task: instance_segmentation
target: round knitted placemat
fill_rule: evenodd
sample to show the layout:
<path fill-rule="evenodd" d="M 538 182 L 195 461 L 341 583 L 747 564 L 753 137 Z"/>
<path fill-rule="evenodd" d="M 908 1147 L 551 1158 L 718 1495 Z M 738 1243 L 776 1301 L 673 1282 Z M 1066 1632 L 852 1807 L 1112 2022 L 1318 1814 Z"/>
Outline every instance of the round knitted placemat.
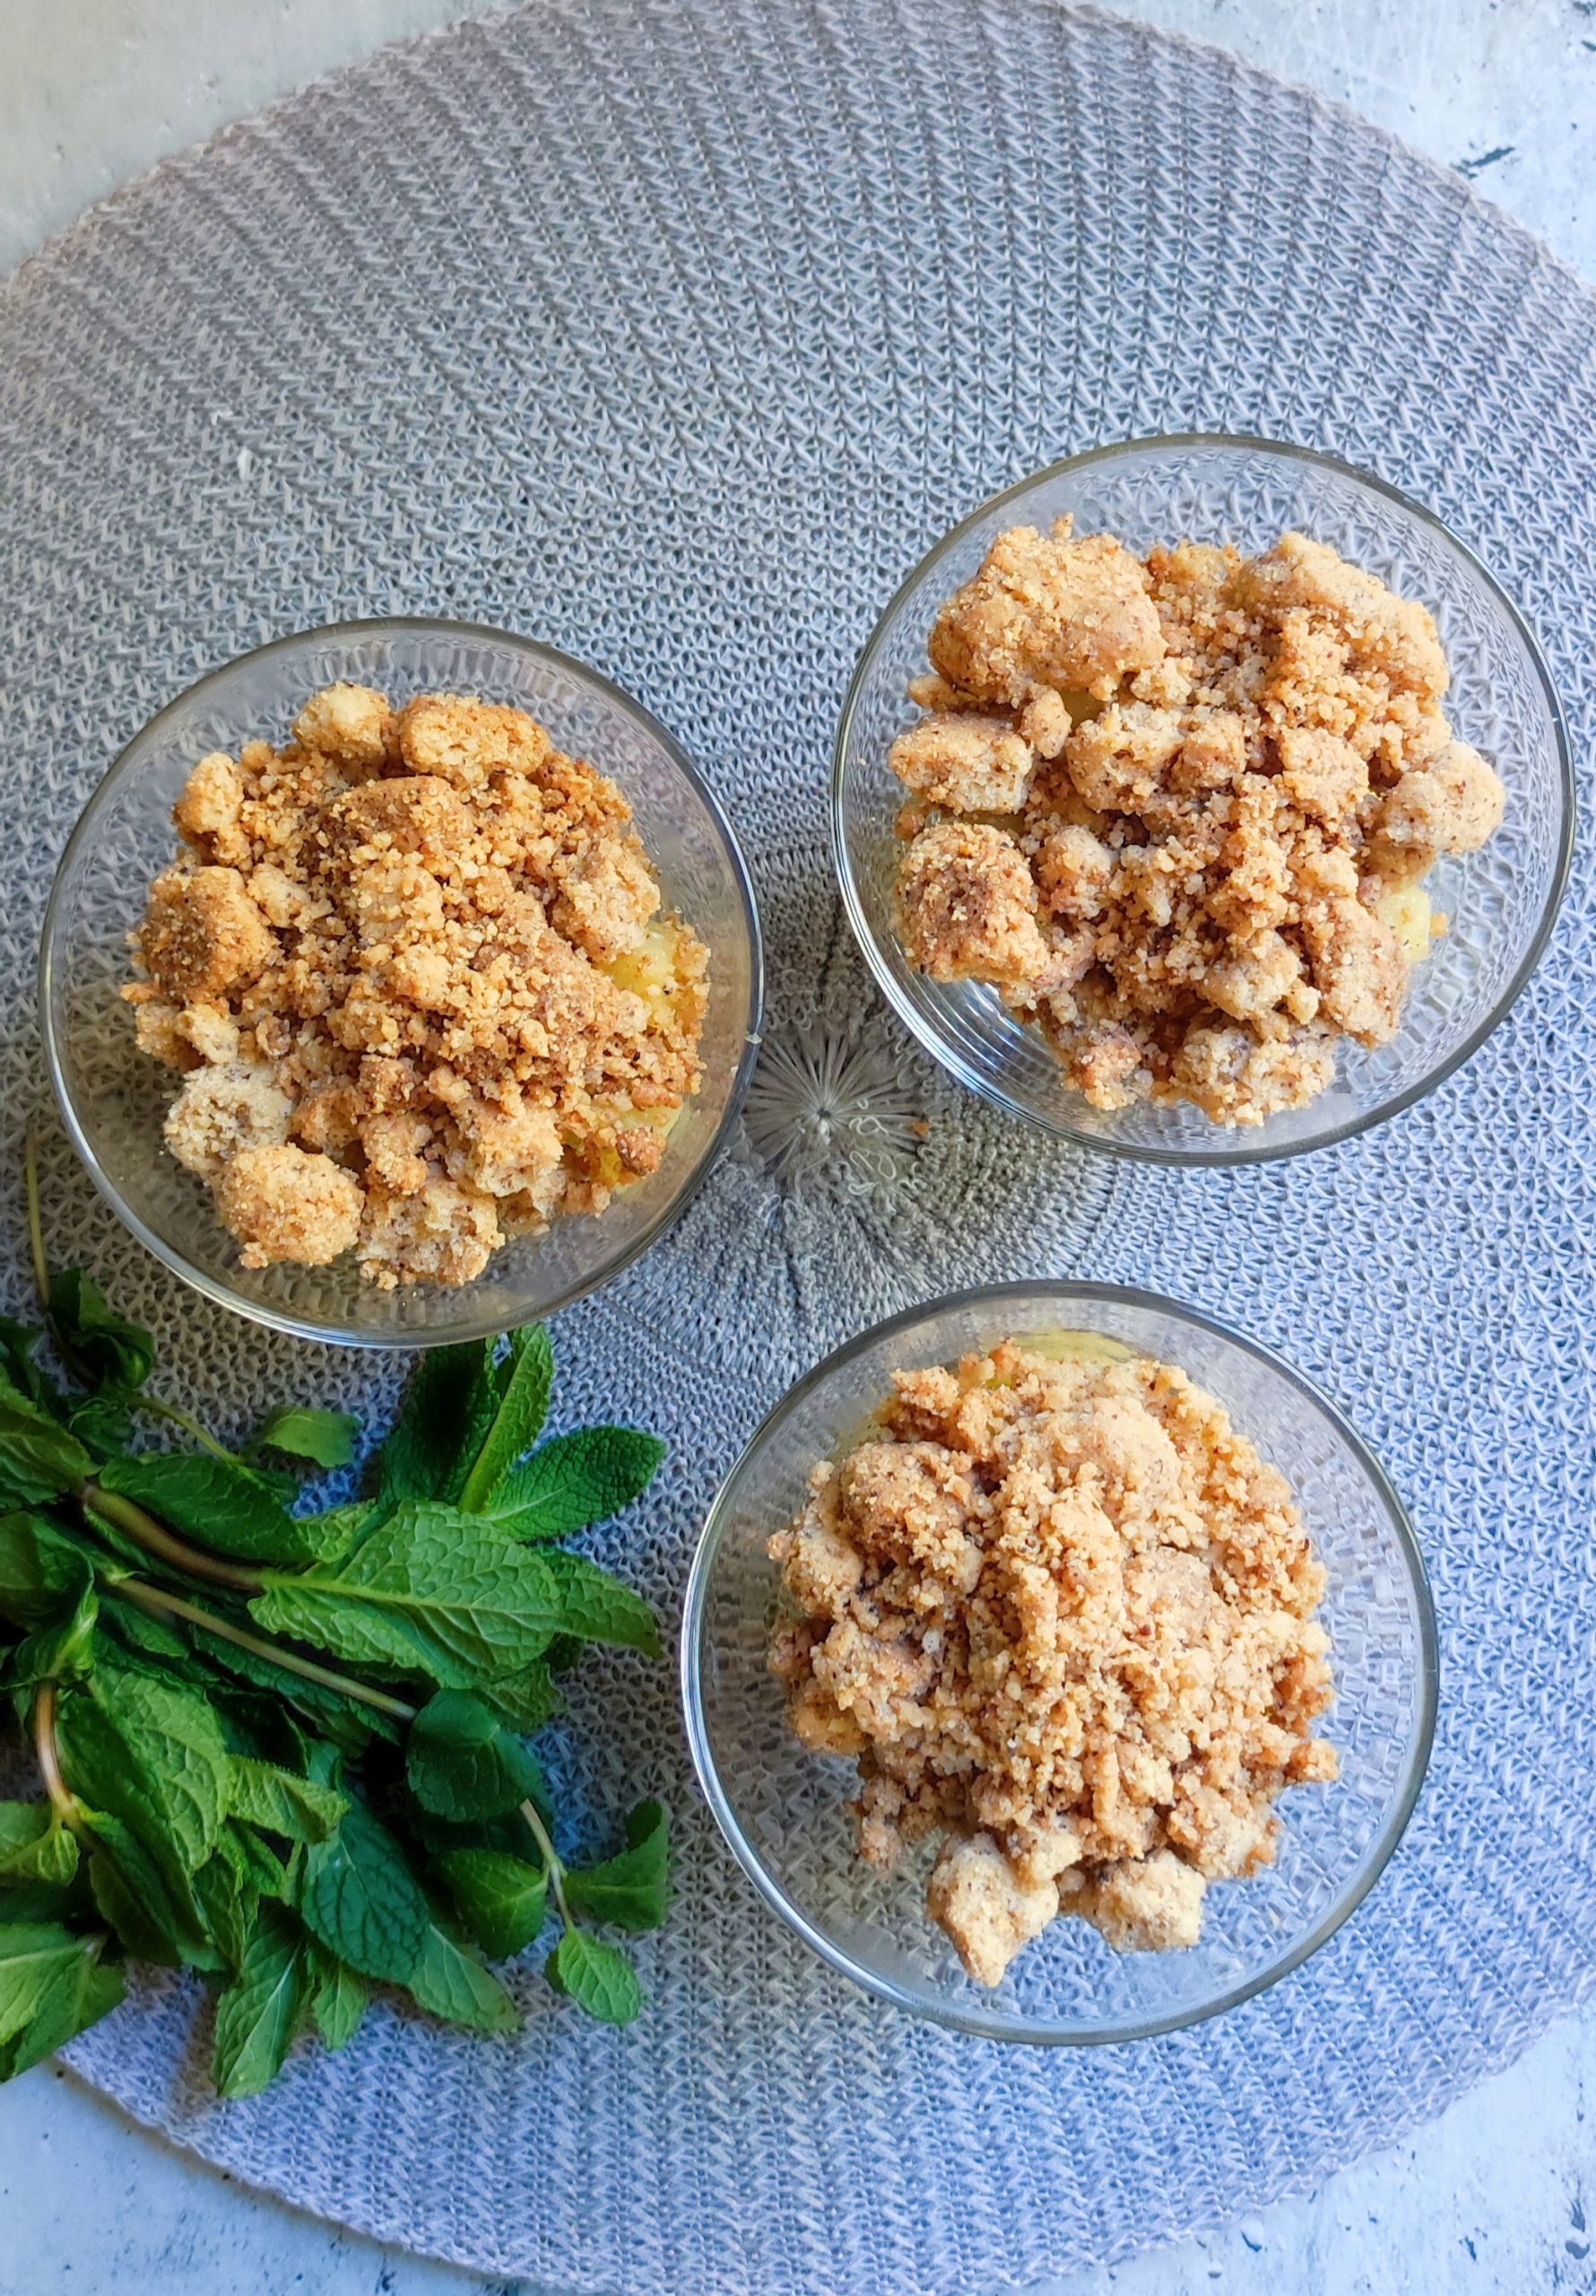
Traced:
<path fill-rule="evenodd" d="M 679 1814 L 681 1904 L 642 1955 L 652 2006 L 622 2037 L 567 2014 L 528 1970 L 525 2034 L 487 2044 L 386 2009 L 340 2057 L 305 2047 L 265 2096 L 221 2109 L 207 2093 L 205 2014 L 188 1986 L 159 1979 L 73 2050 L 74 2065 L 140 2117 L 254 2182 L 386 2239 L 566 2290 L 911 2295 L 1025 2280 L 1193 2228 L 1314 2179 L 1438 2108 L 1587 1988 L 1595 1877 L 1592 1491 L 1592 891 L 1583 865 L 1537 982 L 1485 1051 L 1418 1109 L 1333 1152 L 1225 1175 L 1117 1169 L 1041 1143 L 945 1086 L 880 1011 L 837 919 L 823 822 L 828 742 L 848 669 L 879 606 L 928 541 L 992 489 L 1072 448 L 1158 429 L 1247 429 L 1334 448 L 1431 502 L 1499 570 L 1547 642 L 1583 757 L 1596 714 L 1596 298 L 1470 190 L 1348 116 L 1210 51 L 1123 22 L 1014 0 L 555 0 L 386 52 L 154 173 L 26 265 L 0 296 L 0 591 L 9 606 L 0 1014 L 9 1290 L 22 1297 L 15 1131 L 41 1097 L 30 969 L 49 869 L 86 791 L 144 716 L 196 673 L 278 631 L 358 613 L 441 611 L 533 631 L 589 659 L 644 698 L 697 752 L 746 839 L 769 934 L 771 1046 L 737 1147 L 671 1239 L 559 1325 L 563 1413 L 627 1413 L 673 1437 L 672 1465 L 619 1552 L 673 1620 L 695 1529 L 717 1476 L 767 1403 L 826 1346 L 879 1311 L 971 1278 L 1045 1270 L 1153 1283 L 1240 1322 L 1323 1379 L 1383 1451 L 1418 1517 L 1444 1634 L 1443 1716 L 1430 1784 L 1405 1847 L 1373 1899 L 1303 1972 L 1216 2023 L 1137 2048 L 1058 2055 L 971 2043 L 857 1998 L 765 1916 L 692 1796 L 667 1674 L 621 1659 L 585 1670 L 571 1756 L 582 1809 L 659 1789 Z M 119 1233 L 54 1135 L 48 1179 L 56 1235 L 159 1329 L 187 1398 L 228 1425 L 285 1390 L 386 1405 L 393 1363 L 297 1348 L 206 1309 Z"/>

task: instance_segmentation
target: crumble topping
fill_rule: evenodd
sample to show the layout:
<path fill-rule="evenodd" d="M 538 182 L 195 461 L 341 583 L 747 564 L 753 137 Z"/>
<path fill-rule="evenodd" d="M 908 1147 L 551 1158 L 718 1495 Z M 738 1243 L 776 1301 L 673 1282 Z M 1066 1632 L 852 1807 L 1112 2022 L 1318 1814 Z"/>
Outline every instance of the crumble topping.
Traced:
<path fill-rule="evenodd" d="M 1017 1952 L 1061 1913 L 1084 1917 L 1118 1950 L 1164 1950 L 1197 1943 L 1208 1883 L 1252 1874 L 1274 1858 L 1279 1831 L 1272 1804 L 1285 1787 L 1336 1778 L 1336 1754 L 1311 1728 L 1333 1695 L 1327 1635 L 1313 1615 L 1326 1587 L 1286 1482 L 1180 1370 L 1147 1359 L 1103 1360 L 1109 1344 L 1063 1335 L 1057 1357 L 1008 1344 L 949 1369 L 898 1372 L 875 1429 L 842 1459 L 816 1466 L 804 1510 L 770 1543 L 792 1613 L 775 1631 L 769 1665 L 787 1686 L 791 1726 L 806 1747 L 858 1760 L 858 1848 L 869 1863 L 889 1868 L 906 1842 L 941 1835 L 926 1901 L 975 1979 L 994 1987 Z"/>
<path fill-rule="evenodd" d="M 1112 535 L 1075 536 L 1066 518 L 1048 535 L 1020 526 L 997 536 L 977 574 L 941 607 L 928 642 L 934 674 L 911 682 L 910 696 L 927 714 L 896 741 L 889 761 L 909 795 L 900 813 L 899 926 L 910 961 L 934 978 L 984 981 L 1048 1036 L 1070 1080 L 1099 1109 L 1189 1100 L 1224 1126 L 1251 1126 L 1313 1100 L 1331 1083 L 1340 1038 L 1375 1048 L 1396 1033 L 1412 969 L 1445 927 L 1419 882 L 1440 856 L 1477 850 L 1501 823 L 1505 791 L 1488 761 L 1455 736 L 1441 706 L 1449 672 L 1430 614 L 1323 544 L 1292 533 L 1259 558 L 1187 542 L 1137 558 Z"/>
<path fill-rule="evenodd" d="M 381 692 L 341 683 L 310 697 L 281 751 L 260 740 L 197 762 L 173 813 L 182 849 L 153 884 L 134 948 L 143 978 L 127 987 L 141 1048 L 186 1077 L 165 1123 L 171 1152 L 209 1182 L 246 1266 L 326 1264 L 351 1248 L 377 1284 L 471 1282 L 507 1238 L 540 1230 L 558 1213 L 603 1211 L 614 1189 L 658 1169 L 671 1123 L 698 1084 L 707 956 L 689 926 L 662 913 L 660 889 L 619 787 L 594 766 L 563 754 L 526 713 L 467 696 L 421 694 L 397 711 Z"/>

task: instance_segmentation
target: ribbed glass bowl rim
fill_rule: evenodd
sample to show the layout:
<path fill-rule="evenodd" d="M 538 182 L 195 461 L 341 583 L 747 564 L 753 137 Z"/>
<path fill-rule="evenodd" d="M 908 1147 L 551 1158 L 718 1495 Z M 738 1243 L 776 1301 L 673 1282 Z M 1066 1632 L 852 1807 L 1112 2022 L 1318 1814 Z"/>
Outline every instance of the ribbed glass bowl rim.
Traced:
<path fill-rule="evenodd" d="M 346 620 L 290 633 L 231 657 L 177 694 L 127 743 L 91 794 L 57 864 L 41 927 L 37 982 L 40 1029 L 52 1089 L 69 1136 L 100 1194 L 131 1232 L 164 1264 L 206 1298 L 256 1324 L 302 1340 L 367 1349 L 412 1352 L 491 1337 L 507 1327 L 501 1314 L 463 1315 L 458 1322 L 423 1331 L 384 1331 L 308 1319 L 248 1297 L 191 1261 L 134 1212 L 92 1148 L 74 1105 L 51 1012 L 56 940 L 64 932 L 65 890 L 75 858 L 89 845 L 113 791 L 138 767 L 167 723 L 244 667 L 304 650 L 396 637 L 493 642 L 547 664 L 621 709 L 664 753 L 710 814 L 728 856 L 748 947 L 750 991 L 742 1051 L 725 1109 L 696 1172 L 628 1247 L 542 1304 L 539 1319 L 556 1314 L 614 1278 L 661 1239 L 690 1205 L 718 1161 L 739 1118 L 760 1046 L 764 994 L 763 943 L 753 886 L 739 839 L 721 802 L 681 744 L 646 707 L 606 676 L 557 647 L 496 626 L 432 616 L 395 616 Z"/>
<path fill-rule="evenodd" d="M 1230 1167 L 1306 1154 L 1340 1144 L 1416 1104 L 1467 1063 L 1508 1015 L 1538 965 L 1556 922 L 1572 865 L 1577 815 L 1577 796 L 1564 711 L 1539 640 L 1521 610 L 1478 554 L 1444 518 L 1387 481 L 1331 452 L 1255 434 L 1194 431 L 1150 434 L 1103 444 L 1054 462 L 984 499 L 924 554 L 894 592 L 864 645 L 844 699 L 833 753 L 830 806 L 834 861 L 849 923 L 878 986 L 915 1039 L 965 1087 L 1011 1115 L 1087 1148 L 1129 1160 L 1177 1167 Z M 853 870 L 845 826 L 845 804 L 854 722 L 867 677 L 907 596 L 987 517 L 1060 476 L 1158 448 L 1177 452 L 1223 448 L 1330 470 L 1389 501 L 1450 544 L 1502 610 L 1523 645 L 1547 707 L 1557 750 L 1560 813 L 1557 854 L 1540 918 L 1518 967 L 1491 1011 L 1445 1061 L 1402 1091 L 1314 1139 L 1274 1142 L 1216 1139 L 1215 1145 L 1170 1148 L 1096 1131 L 1033 1108 L 976 1069 L 946 1040 L 929 1012 L 902 987 L 887 962 Z"/>
<path fill-rule="evenodd" d="M 1404 1506 L 1375 1454 L 1334 1400 L 1276 1351 L 1198 1309 L 1149 1290 L 1113 1284 L 1036 1280 L 973 1288 L 936 1297 L 884 1319 L 836 1348 L 790 1388 L 759 1423 L 724 1480 L 707 1516 L 688 1581 L 681 1634 L 680 1662 L 687 1741 L 700 1787 L 733 1853 L 760 1894 L 783 1921 L 834 1970 L 898 2009 L 981 2039 L 1045 2047 L 1091 2047 L 1144 2040 L 1194 2025 L 1236 2008 L 1297 1970 L 1340 1929 L 1377 1883 L 1408 1827 L 1427 1774 L 1436 1723 L 1440 1657 L 1435 1609 L 1423 1555 Z M 1116 1303 L 1149 1310 L 1218 1337 L 1267 1365 L 1299 1392 L 1343 1439 L 1391 1523 L 1406 1570 L 1418 1627 L 1420 1670 L 1418 1725 L 1402 1785 L 1355 1877 L 1309 1933 L 1278 1964 L 1212 1999 L 1162 2015 L 1128 2019 L 1108 2026 L 1047 2026 L 988 2011 L 980 2015 L 915 1998 L 890 1979 L 849 1953 L 817 1928 L 769 1872 L 730 1807 L 709 1742 L 701 1687 L 708 1599 L 726 1528 L 731 1492 L 744 1469 L 795 1408 L 838 1370 L 885 1340 L 939 1317 L 1021 1301 L 1047 1301 L 1070 1309 Z"/>

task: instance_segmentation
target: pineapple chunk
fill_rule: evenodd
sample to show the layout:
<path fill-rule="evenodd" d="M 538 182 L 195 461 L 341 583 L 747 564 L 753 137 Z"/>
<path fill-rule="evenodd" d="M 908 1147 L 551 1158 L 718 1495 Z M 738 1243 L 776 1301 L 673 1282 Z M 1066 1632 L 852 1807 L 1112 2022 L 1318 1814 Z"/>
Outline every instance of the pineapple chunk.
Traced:
<path fill-rule="evenodd" d="M 1375 913 L 1396 933 L 1410 965 L 1420 963 L 1428 955 L 1433 935 L 1432 906 L 1428 894 L 1420 884 L 1411 883 L 1396 887 L 1380 899 Z"/>
<path fill-rule="evenodd" d="M 641 996 L 657 1014 L 665 1012 L 678 980 L 679 931 L 673 923 L 656 921 L 648 925 L 640 945 L 604 968 L 617 987 Z"/>

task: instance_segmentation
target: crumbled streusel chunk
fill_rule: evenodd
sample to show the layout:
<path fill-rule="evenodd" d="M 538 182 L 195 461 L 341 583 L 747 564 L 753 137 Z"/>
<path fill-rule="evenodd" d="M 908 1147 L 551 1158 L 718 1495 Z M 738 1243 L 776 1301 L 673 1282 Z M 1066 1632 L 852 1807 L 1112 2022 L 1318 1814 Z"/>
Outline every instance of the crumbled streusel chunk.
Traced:
<path fill-rule="evenodd" d="M 1047 953 L 1036 923 L 1037 894 L 1029 869 L 1013 838 L 986 823 L 950 821 L 923 831 L 909 848 L 901 878 L 906 933 L 912 961 L 934 978 L 972 978 L 993 982 L 1019 982 L 1045 967 Z"/>
<path fill-rule="evenodd" d="M 1097 1108 L 1187 1100 L 1225 1126 L 1249 1126 L 1313 1100 L 1332 1082 L 1339 1039 L 1381 1045 L 1397 1030 L 1411 970 L 1446 922 L 1409 897 L 1439 855 L 1472 852 L 1500 825 L 1505 792 L 1489 764 L 1453 735 L 1440 706 L 1448 670 L 1430 615 L 1324 545 L 1292 533 L 1259 558 L 1191 543 L 1135 557 L 1111 535 L 1074 536 L 1066 520 L 1048 538 L 1026 526 L 998 535 L 979 571 L 941 611 L 928 643 L 936 674 L 911 681 L 910 696 L 931 714 L 898 738 L 889 761 L 911 795 L 900 815 L 899 925 L 910 961 L 935 978 L 987 981 L 1049 1037 L 1069 1078 Z"/>
<path fill-rule="evenodd" d="M 1049 537 L 1028 526 L 1008 530 L 994 541 L 978 573 L 941 609 L 928 647 L 933 665 L 951 683 L 988 701 L 1020 706 L 1039 688 L 1107 695 L 1124 675 L 1158 664 L 1166 649 L 1143 567 L 1115 537 L 1104 535 L 1073 538 L 1069 520 L 1060 520 Z"/>
<path fill-rule="evenodd" d="M 1196 1943 L 1208 1883 L 1251 1874 L 1274 1858 L 1279 1830 L 1272 1805 L 1286 1786 L 1335 1778 L 1335 1753 L 1311 1728 L 1333 1695 L 1326 1635 L 1313 1615 L 1326 1587 L 1285 1482 L 1235 1430 L 1224 1410 L 1179 1370 L 1146 1359 L 1104 1360 L 1104 1344 L 1077 1338 L 1047 1355 L 1007 1344 L 957 1367 L 900 1373 L 875 1430 L 838 1463 L 819 1465 L 799 1518 L 769 1543 L 794 1614 L 776 1630 L 769 1663 L 786 1685 L 792 1726 L 807 1747 L 858 1760 L 860 1854 L 889 1866 L 906 1842 L 941 1834 L 926 1902 L 978 1982 L 995 1986 L 1012 1958 L 1061 1911 L 1086 1918 L 1119 1950 L 1166 1950 Z"/>
<path fill-rule="evenodd" d="M 179 1162 L 208 1180 L 217 1180 L 229 1163 L 243 1148 L 280 1144 L 287 1139 L 294 1105 L 273 1081 L 271 1070 L 259 1062 L 233 1060 L 222 1065 L 205 1066 L 190 1075 L 169 1110 L 164 1126 L 166 1141 Z"/>
<path fill-rule="evenodd" d="M 954 1943 L 969 1974 L 984 1986 L 996 1987 L 1014 1956 L 1057 1917 L 1061 1899 L 1055 1880 L 1025 1881 L 988 1835 L 981 1834 L 968 1839 L 950 1839 L 941 1850 L 927 1886 L 928 1910 Z"/>
<path fill-rule="evenodd" d="M 285 1143 L 239 1146 L 222 1165 L 214 1183 L 218 1207 L 225 1224 L 244 1246 L 240 1257 L 244 1267 L 257 1268 L 284 1260 L 314 1266 L 328 1264 L 353 1247 L 360 1230 L 363 1196 L 356 1178 L 330 1158 Z"/>
<path fill-rule="evenodd" d="M 495 770 L 511 772 L 524 778 L 535 776 L 551 753 L 551 744 L 546 731 L 521 710 L 466 697 L 433 695 L 418 697 L 400 715 L 397 733 L 404 762 L 412 773 L 438 777 L 463 788 L 480 787 Z"/>
<path fill-rule="evenodd" d="M 387 697 L 374 690 L 346 683 L 337 683 L 314 695 L 294 721 L 293 736 L 302 749 L 322 752 L 345 769 L 377 771 L 393 763 L 396 755 L 396 724 Z"/>
<path fill-rule="evenodd" d="M 1030 746 L 1008 719 L 993 719 L 965 712 L 931 716 L 900 737 L 892 748 L 891 769 L 906 786 L 930 804 L 962 813 L 1017 812 L 1024 803 L 1037 760 Z"/>
<path fill-rule="evenodd" d="M 159 990 L 178 1007 L 226 998 L 257 979 L 275 954 L 272 933 L 237 869 L 216 865 L 186 872 L 179 867 L 167 870 L 154 882 L 140 937 L 140 954 L 152 979 Z"/>
<path fill-rule="evenodd" d="M 262 741 L 198 762 L 174 811 L 185 849 L 154 883 L 134 948 L 146 978 L 129 985 L 140 1046 L 188 1077 L 166 1125 L 172 1152 L 210 1181 L 248 1266 L 286 1258 L 317 1265 L 357 1246 L 363 1274 L 379 1284 L 471 1282 L 507 1235 L 536 1231 L 559 1211 L 603 1211 L 613 1189 L 659 1167 L 670 1123 L 698 1084 L 707 957 L 689 926 L 661 914 L 661 891 L 619 788 L 590 765 L 556 752 L 546 731 L 521 711 L 456 695 L 420 695 L 396 714 L 385 694 L 343 683 L 311 697 L 281 752 Z"/>

